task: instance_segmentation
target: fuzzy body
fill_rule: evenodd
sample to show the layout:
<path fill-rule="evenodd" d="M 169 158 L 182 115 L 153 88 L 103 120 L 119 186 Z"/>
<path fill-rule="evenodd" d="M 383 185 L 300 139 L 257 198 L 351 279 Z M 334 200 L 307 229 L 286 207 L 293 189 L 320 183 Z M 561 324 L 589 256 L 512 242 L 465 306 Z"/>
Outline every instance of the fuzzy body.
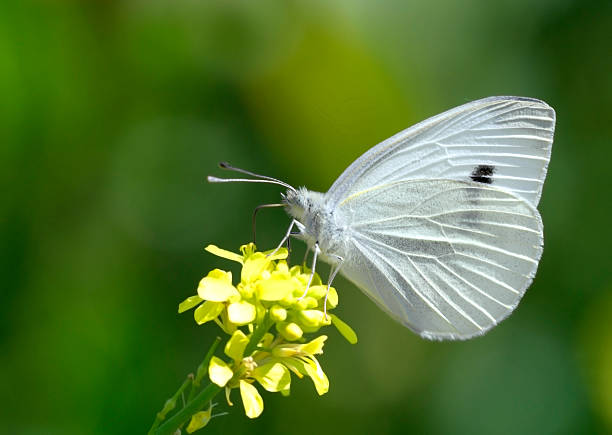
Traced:
<path fill-rule="evenodd" d="M 343 225 L 339 224 L 338 210 L 334 210 L 326 205 L 325 195 L 319 192 L 315 192 L 302 187 L 294 191 L 288 190 L 283 199 L 286 212 L 298 222 L 300 233 L 297 237 L 305 241 L 310 249 L 314 249 L 315 243 L 319 246 L 321 258 L 329 264 L 337 264 L 340 258 L 346 258 L 347 250 L 347 244 L 350 239 L 350 231 L 349 222 L 342 218 Z"/>

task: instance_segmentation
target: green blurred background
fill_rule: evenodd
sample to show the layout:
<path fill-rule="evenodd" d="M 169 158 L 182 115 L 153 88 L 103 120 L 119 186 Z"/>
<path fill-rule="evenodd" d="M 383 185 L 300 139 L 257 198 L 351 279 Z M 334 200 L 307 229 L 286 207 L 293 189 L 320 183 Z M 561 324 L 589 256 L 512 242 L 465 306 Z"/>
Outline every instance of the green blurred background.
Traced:
<path fill-rule="evenodd" d="M 348 164 L 371 146 L 418 121 L 465 102 L 490 95 L 521 95 L 543 99 L 556 109 L 558 121 L 552 158 L 540 208 L 545 224 L 545 248 L 538 275 L 515 314 L 484 337 L 461 343 L 427 343 L 391 320 L 343 278 L 335 282 L 341 297 L 338 314 L 356 329 L 361 342 L 353 347 L 332 330 L 321 360 L 332 384 L 328 394 L 318 398 L 310 381 L 294 382 L 290 398 L 264 393 L 265 412 L 254 422 L 244 417 L 240 403 L 208 426 L 209 433 L 311 433 L 546 434 L 612 433 L 612 292 L 610 212 L 612 114 L 612 1 L 553 0 L 369 1 L 142 0 L 138 1 L 4 1 L 0 3 L 0 145 L 2 280 L 0 327 L 0 433 L 23 434 L 144 434 L 162 404 L 199 362 L 216 332 L 212 326 L 197 327 L 190 314 L 177 315 L 177 303 L 194 293 L 198 280 L 211 268 L 229 265 L 202 250 L 208 242 L 233 250 L 251 239 L 251 212 L 256 205 L 279 200 L 277 185 L 208 185 L 205 180 L 220 159 L 323 192 Z M 289 221 L 281 210 L 267 210 L 258 219 L 260 248 L 270 248 L 280 239 Z M 218 409 L 229 410 L 222 398 Z"/>

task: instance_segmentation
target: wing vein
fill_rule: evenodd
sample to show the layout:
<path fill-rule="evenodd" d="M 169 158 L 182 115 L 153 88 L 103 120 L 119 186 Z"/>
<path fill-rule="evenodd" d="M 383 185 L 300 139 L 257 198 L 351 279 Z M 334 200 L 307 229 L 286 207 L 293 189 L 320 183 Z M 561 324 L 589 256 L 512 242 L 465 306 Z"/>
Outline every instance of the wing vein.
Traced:
<path fill-rule="evenodd" d="M 443 263 L 438 259 L 435 261 L 442 267 L 457 278 L 475 290 L 479 293 L 506 308 L 510 308 L 496 299 L 486 293 L 482 291 L 477 287 L 459 275 Z M 456 291 L 458 295 L 484 314 L 486 316 L 495 324 L 496 320 L 489 312 L 466 296 L 460 292 Z"/>
<path fill-rule="evenodd" d="M 467 270 L 488 280 L 504 288 L 517 295 L 520 295 L 520 292 L 519 292 L 504 282 L 492 277 L 485 274 L 475 269 L 473 269 L 467 265 L 463 265 L 462 267 Z"/>
<path fill-rule="evenodd" d="M 480 330 L 484 328 L 480 325 L 460 307 L 451 300 L 446 293 L 439 288 L 424 275 L 420 269 L 412 259 L 410 255 L 407 255 L 407 258 L 412 265 L 426 283 L 456 311 L 467 320 L 475 326 Z M 458 291 L 453 288 L 456 292 Z M 449 285 L 449 287 L 453 287 Z"/>
<path fill-rule="evenodd" d="M 391 263 L 377 252 L 376 250 L 367 248 L 367 247 L 358 243 L 356 245 L 364 257 L 368 259 L 368 254 L 376 256 L 394 270 L 406 283 L 411 290 L 428 306 L 441 318 L 446 322 L 454 329 L 456 330 L 455 326 L 446 317 L 435 305 L 432 301 L 419 291 L 401 271 L 397 269 L 397 267 Z M 412 305 L 405 295 L 403 293 L 391 280 L 387 280 L 404 299 L 411 305 Z"/>

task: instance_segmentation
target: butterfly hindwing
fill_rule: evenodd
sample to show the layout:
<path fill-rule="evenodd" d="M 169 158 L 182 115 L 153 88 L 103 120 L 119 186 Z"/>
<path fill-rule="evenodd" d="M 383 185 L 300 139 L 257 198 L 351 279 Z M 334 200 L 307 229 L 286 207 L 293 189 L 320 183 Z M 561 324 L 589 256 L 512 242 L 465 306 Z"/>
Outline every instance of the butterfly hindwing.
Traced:
<path fill-rule="evenodd" d="M 349 246 L 341 271 L 389 314 L 424 337 L 439 339 L 463 339 L 484 333 L 512 312 L 534 277 L 542 250 L 542 224 L 538 211 L 524 199 L 504 190 L 475 181 L 432 179 L 393 182 L 356 193 L 344 200 L 337 209 L 341 220 L 350 222 Z"/>

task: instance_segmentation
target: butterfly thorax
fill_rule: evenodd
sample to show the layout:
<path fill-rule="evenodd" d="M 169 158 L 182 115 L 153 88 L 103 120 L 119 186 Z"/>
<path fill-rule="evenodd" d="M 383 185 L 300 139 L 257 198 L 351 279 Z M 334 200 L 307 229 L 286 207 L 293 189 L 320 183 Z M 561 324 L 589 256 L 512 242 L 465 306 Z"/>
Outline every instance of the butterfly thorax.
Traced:
<path fill-rule="evenodd" d="M 300 231 L 299 237 L 305 241 L 311 249 L 317 243 L 321 251 L 322 257 L 327 261 L 333 263 L 337 261 L 336 257 L 344 257 L 345 244 L 347 236 L 346 228 L 337 224 L 336 217 L 333 210 L 326 205 L 325 197 L 323 193 L 311 191 L 302 187 L 295 191 L 289 189 L 283 199 L 287 213 L 299 223 L 298 227 Z"/>

